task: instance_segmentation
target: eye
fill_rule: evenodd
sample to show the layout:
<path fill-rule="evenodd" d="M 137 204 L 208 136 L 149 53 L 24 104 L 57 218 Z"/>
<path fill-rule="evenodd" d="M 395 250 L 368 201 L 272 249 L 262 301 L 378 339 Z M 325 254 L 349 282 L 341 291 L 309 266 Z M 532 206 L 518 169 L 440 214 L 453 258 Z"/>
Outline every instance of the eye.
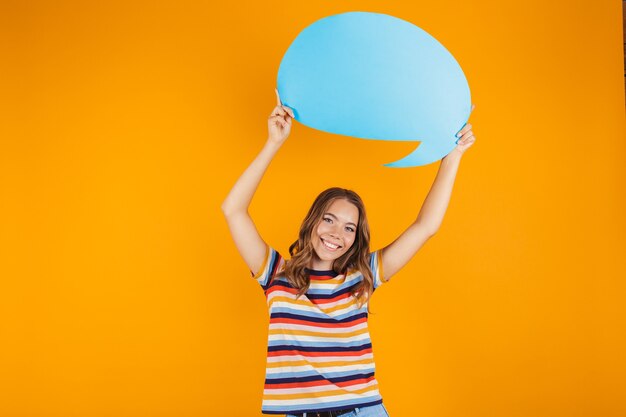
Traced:
<path fill-rule="evenodd" d="M 323 218 L 324 221 L 327 221 L 332 222 L 332 219 L 328 218 Z"/>
<path fill-rule="evenodd" d="M 351 227 L 350 227 L 345 228 L 351 232 L 354 232 L 354 229 Z"/>

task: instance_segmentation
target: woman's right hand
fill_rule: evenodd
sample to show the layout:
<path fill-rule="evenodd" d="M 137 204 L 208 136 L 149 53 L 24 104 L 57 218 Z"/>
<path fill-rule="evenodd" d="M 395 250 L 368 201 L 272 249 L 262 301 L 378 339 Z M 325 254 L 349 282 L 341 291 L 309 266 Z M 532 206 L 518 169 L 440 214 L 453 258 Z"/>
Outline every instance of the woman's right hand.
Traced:
<path fill-rule="evenodd" d="M 277 89 L 275 89 L 277 100 L 277 105 L 273 110 L 268 119 L 268 142 L 280 145 L 286 140 L 290 133 L 292 122 L 295 116 L 294 115 L 293 110 L 286 106 L 282 105 Z"/>

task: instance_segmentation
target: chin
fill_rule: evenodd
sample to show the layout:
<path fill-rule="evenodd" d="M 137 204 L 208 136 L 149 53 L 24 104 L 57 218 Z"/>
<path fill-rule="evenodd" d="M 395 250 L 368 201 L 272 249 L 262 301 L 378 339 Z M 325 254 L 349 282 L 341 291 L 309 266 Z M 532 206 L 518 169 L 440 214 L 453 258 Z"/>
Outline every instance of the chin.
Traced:
<path fill-rule="evenodd" d="M 326 261 L 333 260 L 337 259 L 342 256 L 344 252 L 343 251 L 339 253 L 334 254 L 326 253 L 324 249 L 325 248 L 318 248 L 320 249 L 314 248 L 315 252 L 318 258 Z"/>

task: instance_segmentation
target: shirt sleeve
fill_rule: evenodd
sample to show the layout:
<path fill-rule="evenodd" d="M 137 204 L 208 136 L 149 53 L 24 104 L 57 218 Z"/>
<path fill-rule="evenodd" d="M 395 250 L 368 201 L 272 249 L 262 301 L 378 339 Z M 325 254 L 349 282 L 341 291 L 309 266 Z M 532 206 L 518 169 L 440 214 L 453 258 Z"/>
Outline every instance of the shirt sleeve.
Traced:
<path fill-rule="evenodd" d="M 260 284 L 264 291 L 268 289 L 272 280 L 277 273 L 284 265 L 284 258 L 272 247 L 266 244 L 266 254 L 264 262 L 259 271 L 255 275 L 254 271 L 250 271 L 253 278 Z"/>
<path fill-rule="evenodd" d="M 382 249 L 374 252 L 370 254 L 370 267 L 373 275 L 374 285 L 374 290 L 380 286 L 389 281 L 384 281 L 382 255 Z"/>

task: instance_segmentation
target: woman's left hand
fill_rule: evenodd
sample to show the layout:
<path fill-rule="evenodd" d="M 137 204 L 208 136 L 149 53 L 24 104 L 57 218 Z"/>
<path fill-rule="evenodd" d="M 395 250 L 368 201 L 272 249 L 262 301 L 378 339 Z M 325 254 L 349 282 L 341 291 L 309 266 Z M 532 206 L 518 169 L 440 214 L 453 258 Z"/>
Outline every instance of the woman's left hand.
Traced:
<path fill-rule="evenodd" d="M 452 152 L 458 152 L 462 155 L 465 151 L 471 147 L 475 141 L 475 137 L 473 132 L 471 124 L 467 123 L 459 132 L 457 135 L 460 138 L 456 141 L 457 145 Z M 472 103 L 472 107 L 470 113 L 474 110 L 475 107 Z"/>

